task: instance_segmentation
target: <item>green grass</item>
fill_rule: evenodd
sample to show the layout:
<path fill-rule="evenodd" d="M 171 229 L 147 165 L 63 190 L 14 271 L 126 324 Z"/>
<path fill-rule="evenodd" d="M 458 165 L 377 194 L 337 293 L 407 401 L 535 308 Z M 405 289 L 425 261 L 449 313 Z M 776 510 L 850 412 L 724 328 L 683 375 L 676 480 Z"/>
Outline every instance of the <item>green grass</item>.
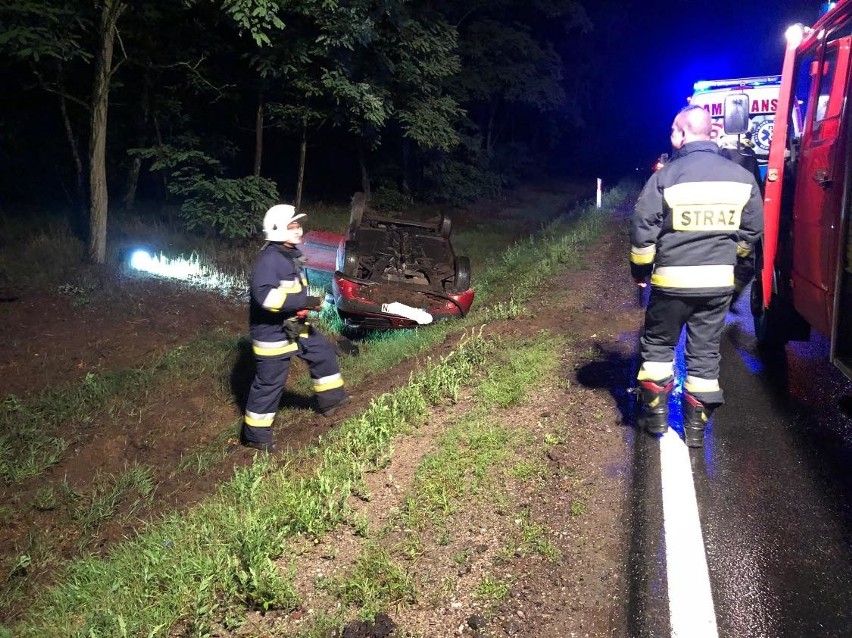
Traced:
<path fill-rule="evenodd" d="M 360 618 L 373 620 L 377 613 L 391 609 L 397 605 L 406 602 L 413 602 L 415 591 L 413 579 L 400 564 L 393 560 L 388 550 L 374 543 L 367 543 L 350 573 L 343 577 L 322 581 L 320 587 L 338 598 L 344 605 L 358 607 Z"/>
<path fill-rule="evenodd" d="M 460 366 L 433 375 L 421 385 L 421 392 L 437 401 L 455 396 L 460 388 L 457 377 L 471 376 L 474 403 L 457 415 L 431 451 L 424 456 L 399 514 L 392 516 L 383 529 L 362 533 L 365 541 L 362 555 L 350 573 L 320 583 L 321 588 L 331 599 L 330 608 L 355 609 L 361 618 L 373 618 L 377 612 L 420 598 L 414 577 L 421 558 L 427 551 L 429 535 L 437 547 L 452 543 L 451 521 L 470 514 L 470 508 L 462 509 L 465 503 L 491 501 L 500 507 L 506 506 L 504 472 L 518 447 L 530 445 L 530 439 L 506 423 L 500 411 L 523 402 L 527 393 L 536 391 L 535 379 L 550 375 L 558 363 L 561 341 L 545 332 L 526 340 L 511 343 L 491 342 L 492 351 L 487 361 L 476 358 L 479 369 Z M 534 524 L 524 512 L 519 518 L 522 522 L 509 533 L 507 553 L 521 552 L 540 555 L 549 560 L 558 560 L 559 553 L 548 540 L 544 526 Z M 474 594 L 490 605 L 505 596 L 506 583 L 487 578 Z M 324 635 L 342 624 L 340 617 L 334 616 L 334 625 L 318 620 L 310 622 L 307 635 Z M 510 402 L 496 400 L 500 390 L 519 386 L 525 391 L 513 394 Z M 473 550 L 465 549 L 450 558 L 462 566 L 470 561 Z M 457 587 L 456 581 L 445 581 L 440 589 L 445 596 L 454 593 Z M 394 536 L 401 529 L 401 539 Z"/>
<path fill-rule="evenodd" d="M 140 507 L 150 504 L 154 494 L 155 485 L 151 468 L 135 465 L 116 475 L 96 475 L 92 492 L 85 498 L 77 496 L 77 502 L 72 512 L 72 518 L 83 534 L 82 539 L 85 540 L 85 535 L 95 532 L 102 523 L 111 519 L 117 514 L 120 507 L 124 507 L 124 517 L 129 520 Z"/>
<path fill-rule="evenodd" d="M 502 580 L 497 580 L 487 575 L 477 586 L 474 591 L 476 598 L 489 607 L 493 608 L 500 604 L 506 597 L 510 588 L 510 583 Z"/>
<path fill-rule="evenodd" d="M 223 486 L 218 496 L 182 516 L 170 516 L 133 539 L 117 547 L 107 560 L 93 557 L 74 562 L 64 580 L 31 607 L 28 620 L 20 624 L 16 636 L 115 636 L 168 627 L 184 615 L 203 625 L 204 616 L 234 605 L 254 609 L 292 609 L 297 603 L 290 581 L 274 569 L 271 561 L 285 553 L 287 539 L 296 534 L 318 537 L 348 517 L 347 501 L 363 472 L 381 465 L 388 458 L 392 438 L 423 418 L 431 400 L 445 400 L 434 393 L 436 387 L 451 395 L 462 378 L 455 369 L 470 370 L 489 355 L 491 346 L 483 338 L 473 336 L 455 351 L 414 377 L 409 385 L 374 400 L 367 412 L 341 425 L 319 445 L 304 452 L 295 460 L 278 465 L 260 455 L 253 466 L 237 471 L 233 480 Z M 312 459 L 314 470 L 305 476 L 303 464 Z M 196 601 L 188 612 L 187 604 Z"/>

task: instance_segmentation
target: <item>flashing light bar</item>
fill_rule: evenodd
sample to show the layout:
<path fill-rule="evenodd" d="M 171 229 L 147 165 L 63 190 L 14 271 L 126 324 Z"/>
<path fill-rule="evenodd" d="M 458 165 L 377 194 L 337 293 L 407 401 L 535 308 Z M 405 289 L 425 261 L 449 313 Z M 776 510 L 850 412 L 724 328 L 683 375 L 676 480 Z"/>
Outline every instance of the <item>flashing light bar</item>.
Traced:
<path fill-rule="evenodd" d="M 837 5 L 837 1 L 830 1 L 821 3 L 819 15 L 820 17 L 829 11 L 833 9 Z"/>
<path fill-rule="evenodd" d="M 766 85 L 776 85 L 780 83 L 781 79 L 781 75 L 775 75 L 771 76 L 765 76 L 708 81 L 699 81 L 694 83 L 693 87 L 695 94 L 712 90 L 743 88 L 753 88 Z"/>

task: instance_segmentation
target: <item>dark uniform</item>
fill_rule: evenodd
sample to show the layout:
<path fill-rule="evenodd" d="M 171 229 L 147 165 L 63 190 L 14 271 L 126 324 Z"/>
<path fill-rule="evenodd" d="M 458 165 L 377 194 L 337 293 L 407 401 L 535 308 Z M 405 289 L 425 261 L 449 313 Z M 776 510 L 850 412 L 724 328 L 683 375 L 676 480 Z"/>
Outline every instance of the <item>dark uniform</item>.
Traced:
<path fill-rule="evenodd" d="M 737 145 L 737 148 L 722 147 L 719 151 L 721 155 L 745 168 L 751 172 L 763 195 L 764 188 L 756 155 L 751 143 L 750 134 L 744 134 L 745 140 Z M 745 288 L 753 279 L 755 270 L 754 255 L 750 254 L 744 257 L 738 257 L 734 270 L 735 282 L 733 301 L 737 299 Z"/>
<path fill-rule="evenodd" d="M 641 406 L 640 425 L 653 434 L 667 430 L 668 398 L 674 383 L 674 352 L 684 325 L 687 329 L 686 360 L 687 374 L 684 384 L 684 425 L 687 444 L 699 446 L 703 443 L 703 431 L 712 410 L 725 401 L 718 382 L 721 332 L 734 288 L 734 268 L 738 255 L 747 255 L 763 232 L 763 207 L 759 189 L 750 172 L 719 155 L 717 145 L 711 141 L 693 141 L 684 145 L 677 158 L 652 176 L 645 186 L 637 202 L 630 229 L 632 274 L 637 280 L 650 275 L 652 286 L 641 343 L 642 364 L 638 376 Z"/>
<path fill-rule="evenodd" d="M 319 303 L 319 299 L 308 297 L 306 277 L 301 266 L 302 254 L 298 249 L 277 243 L 268 243 L 260 252 L 251 274 L 250 333 L 256 364 L 256 374 L 247 399 L 243 432 L 244 443 L 258 447 L 269 447 L 272 441 L 271 427 L 285 387 L 292 355 L 297 355 L 308 364 L 316 399 L 317 410 L 322 413 L 348 399 L 340 371 L 334 346 L 306 320 L 307 311 Z"/>

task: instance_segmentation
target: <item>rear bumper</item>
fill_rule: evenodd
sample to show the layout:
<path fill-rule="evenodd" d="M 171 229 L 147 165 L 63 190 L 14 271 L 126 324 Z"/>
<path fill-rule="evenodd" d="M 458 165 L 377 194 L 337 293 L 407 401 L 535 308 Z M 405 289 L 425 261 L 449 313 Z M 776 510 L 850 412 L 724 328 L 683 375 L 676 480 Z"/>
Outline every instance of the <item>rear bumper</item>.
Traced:
<path fill-rule="evenodd" d="M 385 329 L 418 327 L 417 321 L 382 311 L 382 305 L 396 300 L 391 298 L 379 300 L 380 296 L 372 292 L 368 297 L 363 290 L 371 286 L 350 280 L 337 271 L 332 278 L 332 290 L 338 313 L 346 324 L 355 327 Z M 461 293 L 445 296 L 420 290 L 420 302 L 416 306 L 425 310 L 436 320 L 462 318 L 467 314 L 474 299 L 475 292 L 471 289 Z M 411 291 L 416 295 L 419 291 Z M 414 305 L 408 301 L 407 305 Z"/>

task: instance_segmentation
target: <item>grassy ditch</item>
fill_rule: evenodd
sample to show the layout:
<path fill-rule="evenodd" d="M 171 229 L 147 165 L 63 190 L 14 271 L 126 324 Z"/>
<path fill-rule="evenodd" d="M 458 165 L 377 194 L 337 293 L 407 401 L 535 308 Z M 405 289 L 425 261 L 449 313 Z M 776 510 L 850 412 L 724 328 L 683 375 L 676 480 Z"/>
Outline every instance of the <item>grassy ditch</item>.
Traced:
<path fill-rule="evenodd" d="M 511 427 L 511 416 L 498 413 L 522 402 L 556 366 L 561 343 L 546 333 L 510 348 L 472 333 L 454 352 L 414 375 L 407 386 L 378 398 L 363 415 L 348 421 L 317 446 L 277 461 L 263 455 L 222 487 L 218 495 L 182 517 L 167 518 L 116 549 L 108 559 L 91 558 L 74 563 L 61 584 L 35 602 L 26 619 L 15 628 L 15 636 L 114 636 L 163 635 L 180 626 L 190 635 L 209 635 L 215 626 L 238 627 L 250 611 L 295 610 L 301 599 L 294 582 L 299 566 L 292 550 L 304 537 L 319 539 L 341 524 L 351 524 L 362 531 L 363 546 L 349 571 L 316 584 L 329 599 L 329 608 L 303 629 L 314 636 L 354 616 L 371 619 L 379 612 L 437 595 L 416 574 L 419 552 L 411 552 L 412 545 L 449 544 L 462 504 L 478 498 L 500 505 L 508 516 L 514 510 L 501 486 L 512 471 L 517 450 L 530 443 L 521 429 Z M 363 491 L 364 476 L 389 464 L 395 438 L 422 424 L 434 405 L 452 401 L 471 384 L 475 384 L 472 407 L 460 414 L 440 437 L 433 451 L 425 457 L 398 513 L 383 527 L 371 533 L 348 504 L 352 495 Z M 524 519 L 500 549 L 508 556 L 522 550 L 553 559 L 557 556 L 540 525 Z M 498 604 L 509 584 L 492 574 L 479 578 L 472 592 L 486 610 Z"/>
<path fill-rule="evenodd" d="M 487 359 L 493 346 L 476 334 L 455 351 L 413 378 L 407 386 L 376 399 L 364 414 L 345 423 L 321 444 L 276 462 L 262 455 L 252 467 L 237 471 L 235 478 L 222 487 L 219 494 L 185 515 L 169 517 L 116 549 L 109 559 L 89 558 L 74 563 L 61 583 L 32 606 L 28 620 L 17 626 L 15 636 L 95 636 L 156 635 L 184 616 L 195 627 L 219 611 L 243 607 L 251 609 L 293 609 L 298 603 L 297 594 L 272 561 L 285 553 L 289 539 L 296 535 L 320 536 L 347 518 L 347 500 L 362 480 L 363 473 L 386 462 L 393 436 L 418 424 L 426 415 L 430 405 L 455 398 L 464 380 L 470 380 Z"/>
<path fill-rule="evenodd" d="M 288 609 L 296 605 L 298 598 L 283 570 L 272 567 L 272 557 L 285 555 L 291 538 L 318 537 L 350 516 L 345 504 L 349 495 L 360 490 L 363 472 L 388 462 L 391 438 L 416 425 L 432 404 L 452 402 L 480 364 L 440 361 L 406 387 L 375 401 L 364 415 L 345 424 L 303 456 L 288 457 L 279 464 L 262 457 L 252 468 L 238 471 L 233 481 L 222 488 L 219 496 L 183 517 L 167 518 L 132 541 L 115 549 L 108 561 L 91 557 L 71 564 L 59 584 L 33 607 L 15 635 L 161 635 L 178 617 L 186 620 L 190 635 L 204 635 L 200 628 L 215 618 L 222 620 L 233 609 Z M 4 435 L 0 443 L 0 464 L 5 482 L 21 481 L 54 463 L 67 445 L 57 433 L 67 419 L 87 420 L 105 411 L 117 420 L 130 417 L 143 400 L 153 400 L 181 374 L 213 378 L 217 397 L 224 402 L 231 400 L 223 371 L 234 354 L 239 338 L 215 333 L 181 348 L 145 368 L 88 377 L 81 387 L 46 394 L 26 402 L 8 397 L 0 412 Z M 358 360 L 343 359 L 344 373 L 352 386 L 432 347 L 454 333 L 471 332 L 485 323 L 519 317 L 539 284 L 564 266 L 578 267 L 577 252 L 595 238 L 627 191 L 610 192 L 602 210 L 581 206 L 544 227 L 539 234 L 481 262 L 478 268 L 476 309 L 462 321 L 383 335 L 366 343 Z M 121 496 L 143 505 L 151 495 L 150 476 L 143 468 L 130 468 L 128 477 L 117 476 L 93 486 L 91 494 L 74 494 L 73 501 L 89 531 L 116 513 L 109 505 Z M 12 600 L 27 590 L 26 581 L 49 556 L 49 545 L 32 552 L 25 547 L 8 566 L 2 597 Z M 202 472 L 208 465 L 222 460 L 219 441 L 188 455 L 180 470 Z M 482 358 L 494 355 L 478 337 L 470 337 L 465 347 Z M 66 495 L 59 487 L 38 497 L 47 506 Z M 223 437 L 234 433 L 234 423 L 222 424 Z M 187 574 L 184 584 L 169 581 L 177 573 Z M 296 390 L 309 394 L 306 380 Z"/>

